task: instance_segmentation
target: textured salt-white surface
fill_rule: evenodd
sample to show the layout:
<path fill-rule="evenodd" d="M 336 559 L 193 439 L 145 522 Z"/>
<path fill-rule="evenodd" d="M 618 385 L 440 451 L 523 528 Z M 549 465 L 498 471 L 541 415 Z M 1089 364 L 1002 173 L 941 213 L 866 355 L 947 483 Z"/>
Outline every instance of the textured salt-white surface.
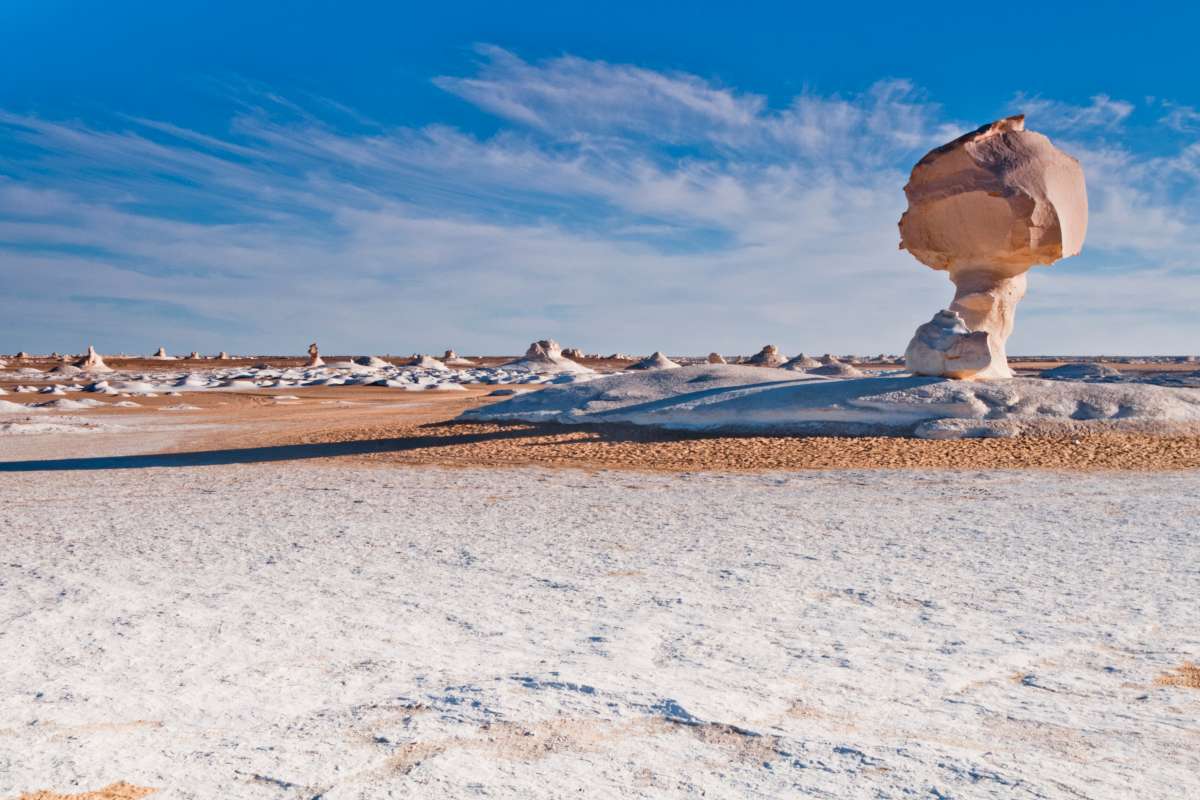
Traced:
<path fill-rule="evenodd" d="M 1200 474 L 868 473 L 649 475 L 526 470 L 458 470 L 278 465 L 0 474 L 0 797 L 42 787 L 77 791 L 121 780 L 162 789 L 163 798 L 712 797 L 1182 798 L 1200 794 L 1200 691 L 1154 685 L 1155 676 L 1199 655 Z"/>
<path fill-rule="evenodd" d="M 870 377 L 831 377 L 780 369 L 708 364 L 674 369 L 612 375 L 581 383 L 556 387 L 463 412 L 464 419 L 578 423 L 627 423 L 672 429 L 832 433 L 911 432 L 930 439 L 1096 429 L 1165 433 L 1190 432 L 1200 427 L 1200 390 L 1128 383 L 1096 383 L 1028 378 L 988 381 L 964 381 L 894 372 Z"/>

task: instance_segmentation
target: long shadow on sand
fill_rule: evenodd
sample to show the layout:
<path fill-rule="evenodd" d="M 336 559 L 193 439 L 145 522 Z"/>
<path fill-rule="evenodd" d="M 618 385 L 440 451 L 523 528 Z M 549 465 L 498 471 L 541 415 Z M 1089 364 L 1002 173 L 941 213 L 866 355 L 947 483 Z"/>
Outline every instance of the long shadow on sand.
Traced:
<path fill-rule="evenodd" d="M 482 433 L 413 436 L 400 438 L 370 439 L 339 442 L 286 445 L 156 454 L 0 462 L 0 472 L 76 471 L 177 467 L 185 467 L 261 463 L 360 455 L 385 452 L 393 453 L 508 439 L 533 437 L 546 433 L 544 428 L 532 426 L 518 429 L 509 428 Z"/>

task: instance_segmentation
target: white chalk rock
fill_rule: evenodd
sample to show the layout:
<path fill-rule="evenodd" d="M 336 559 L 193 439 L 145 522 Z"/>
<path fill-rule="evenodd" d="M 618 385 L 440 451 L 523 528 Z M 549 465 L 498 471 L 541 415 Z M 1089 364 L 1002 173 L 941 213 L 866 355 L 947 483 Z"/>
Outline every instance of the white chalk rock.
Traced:
<path fill-rule="evenodd" d="M 819 367 L 823 364 L 816 359 L 809 356 L 804 353 L 801 353 L 781 365 L 782 368 L 797 371 L 807 370 Z"/>
<path fill-rule="evenodd" d="M 415 354 L 405 365 L 411 367 L 430 370 L 445 371 L 450 371 L 446 364 L 432 356 L 420 354 Z"/>
<path fill-rule="evenodd" d="M 324 360 L 320 357 L 318 345 L 314 342 L 308 347 L 309 360 L 305 366 L 309 368 L 317 368 L 325 365 Z"/>
<path fill-rule="evenodd" d="M 750 357 L 746 363 L 752 364 L 757 366 L 776 367 L 780 366 L 788 360 L 781 354 L 775 345 L 767 344 L 758 353 Z"/>
<path fill-rule="evenodd" d="M 673 361 L 660 351 L 656 351 L 651 355 L 628 367 L 627 369 L 634 370 L 679 369 L 681 365 Z"/>
<path fill-rule="evenodd" d="M 564 357 L 574 360 L 582 359 L 586 356 L 580 348 L 565 348 L 562 352 Z"/>
<path fill-rule="evenodd" d="M 100 355 L 96 352 L 93 346 L 89 345 L 85 356 L 75 363 L 75 366 L 79 368 L 84 372 L 88 372 L 92 373 L 113 371 L 104 362 Z"/>
<path fill-rule="evenodd" d="M 918 328 L 905 353 L 905 361 L 908 369 L 915 374 L 959 378 L 997 378 L 1011 375 L 1002 352 L 997 351 L 995 340 L 988 331 L 971 332 L 958 312 L 947 309 L 939 312 L 928 322 Z"/>
<path fill-rule="evenodd" d="M 505 369 L 538 373 L 559 373 L 566 372 L 582 374 L 592 373 L 594 371 L 565 357 L 559 344 L 553 340 L 540 340 L 531 344 L 526 353 L 522 358 L 500 365 Z"/>
<path fill-rule="evenodd" d="M 442 360 L 445 364 L 455 366 L 474 366 L 475 362 L 460 356 L 452 349 L 446 350 Z"/>
<path fill-rule="evenodd" d="M 1086 233 L 1088 208 L 1084 176 L 1077 160 L 1057 149 L 1045 135 L 1025 130 L 1023 114 L 990 123 L 926 154 L 914 168 L 905 190 L 909 205 L 900 220 L 901 247 L 930 268 L 947 271 L 957 290 L 950 309 L 960 315 L 969 332 L 987 332 L 994 362 L 975 372 L 974 377 L 1011 377 L 1004 346 L 1013 328 L 1016 305 L 1025 294 L 1027 269 L 1080 253 Z"/>
<path fill-rule="evenodd" d="M 711 352 L 707 358 L 707 363 L 712 364 L 726 364 L 727 362 L 725 358 L 720 354 L 716 352 Z"/>

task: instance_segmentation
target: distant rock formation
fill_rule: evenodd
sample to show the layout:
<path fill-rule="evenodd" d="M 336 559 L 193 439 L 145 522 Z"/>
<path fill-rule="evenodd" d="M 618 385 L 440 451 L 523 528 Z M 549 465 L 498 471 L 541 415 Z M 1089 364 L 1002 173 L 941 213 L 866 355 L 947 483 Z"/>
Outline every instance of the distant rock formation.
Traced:
<path fill-rule="evenodd" d="M 360 366 L 364 366 L 372 368 L 380 368 L 390 366 L 389 362 L 376 356 L 364 356 L 353 359 L 353 363 Z"/>
<path fill-rule="evenodd" d="M 783 364 L 787 359 L 781 354 L 775 345 L 769 344 L 763 347 L 758 353 L 750 357 L 746 362 L 756 366 L 777 367 Z"/>
<path fill-rule="evenodd" d="M 573 347 L 563 349 L 562 353 L 564 357 L 574 360 L 582 359 L 586 357 L 581 349 Z"/>
<path fill-rule="evenodd" d="M 1023 114 L 995 121 L 930 152 L 917 163 L 904 190 L 909 204 L 899 223 L 901 247 L 932 269 L 947 271 L 957 290 L 949 310 L 958 316 L 966 332 L 958 332 L 947 316 L 921 326 L 905 354 L 908 368 L 917 374 L 952 375 L 948 372 L 929 371 L 946 364 L 956 378 L 1012 378 L 1004 347 L 1013 327 L 1016 306 L 1026 292 L 1026 273 L 1033 265 L 1047 264 L 1080 253 L 1087 230 L 1088 208 L 1084 176 L 1077 160 L 1057 149 L 1045 135 L 1025 130 Z M 987 340 L 958 344 L 954 338 L 983 333 Z M 928 350 L 933 341 L 943 355 Z"/>
<path fill-rule="evenodd" d="M 324 360 L 320 358 L 318 345 L 314 342 L 308 347 L 309 361 L 305 366 L 311 368 L 323 367 L 325 364 Z"/>
<path fill-rule="evenodd" d="M 825 365 L 837 364 L 842 363 L 839 358 L 830 353 L 826 353 L 818 359 L 820 364 Z"/>
<path fill-rule="evenodd" d="M 431 356 L 422 354 L 413 354 L 412 358 L 406 363 L 406 366 L 416 368 L 443 371 L 450 371 L 450 368 L 443 362 Z"/>
<path fill-rule="evenodd" d="M 160 346 L 158 350 L 149 358 L 163 360 L 169 359 L 172 357 L 166 352 L 164 347 Z"/>
<path fill-rule="evenodd" d="M 660 351 L 656 351 L 651 355 L 644 359 L 628 367 L 628 369 L 634 370 L 679 369 L 681 365 L 673 361 Z"/>
<path fill-rule="evenodd" d="M 727 362 L 725 358 L 720 354 L 716 352 L 711 352 L 707 357 L 706 361 L 710 364 L 726 364 Z"/>
<path fill-rule="evenodd" d="M 443 359 L 444 364 L 455 366 L 474 366 L 475 362 L 460 356 L 452 349 L 446 350 Z"/>
<path fill-rule="evenodd" d="M 225 351 L 221 351 L 217 356 L 218 360 L 230 360 L 231 358 L 230 354 Z"/>
<path fill-rule="evenodd" d="M 807 370 L 821 366 L 821 362 L 816 359 L 809 356 L 802 352 L 796 356 L 782 364 L 782 368 L 792 370 L 800 371 Z"/>
<path fill-rule="evenodd" d="M 16 359 L 27 359 L 31 358 L 30 354 L 25 351 L 19 351 L 15 356 Z"/>
<path fill-rule="evenodd" d="M 541 340 L 532 343 L 523 357 L 501 365 L 503 368 L 538 373 L 562 373 L 566 372 L 579 374 L 592 373 L 592 369 L 579 364 L 564 356 L 560 345 L 553 340 Z"/>
<path fill-rule="evenodd" d="M 76 362 L 74 366 L 78 367 L 81 371 L 93 373 L 113 371 L 105 363 L 102 358 L 95 350 L 93 346 L 89 344 L 87 352 L 83 358 Z"/>

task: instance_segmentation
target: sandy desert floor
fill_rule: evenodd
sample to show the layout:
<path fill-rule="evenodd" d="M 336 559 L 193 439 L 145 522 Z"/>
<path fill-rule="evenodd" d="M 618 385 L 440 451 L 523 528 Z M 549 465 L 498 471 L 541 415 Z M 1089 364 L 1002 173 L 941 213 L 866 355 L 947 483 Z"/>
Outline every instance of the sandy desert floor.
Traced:
<path fill-rule="evenodd" d="M 0 798 L 115 800 L 162 798 L 597 797 L 1186 797 L 1200 792 L 1200 567 L 1200 442 L 1184 437 L 963 440 L 745 438 L 450 422 L 489 390 L 403 394 L 369 387 L 316 387 L 273 392 L 199 392 L 71 413 L 61 432 L 0 438 Z"/>

